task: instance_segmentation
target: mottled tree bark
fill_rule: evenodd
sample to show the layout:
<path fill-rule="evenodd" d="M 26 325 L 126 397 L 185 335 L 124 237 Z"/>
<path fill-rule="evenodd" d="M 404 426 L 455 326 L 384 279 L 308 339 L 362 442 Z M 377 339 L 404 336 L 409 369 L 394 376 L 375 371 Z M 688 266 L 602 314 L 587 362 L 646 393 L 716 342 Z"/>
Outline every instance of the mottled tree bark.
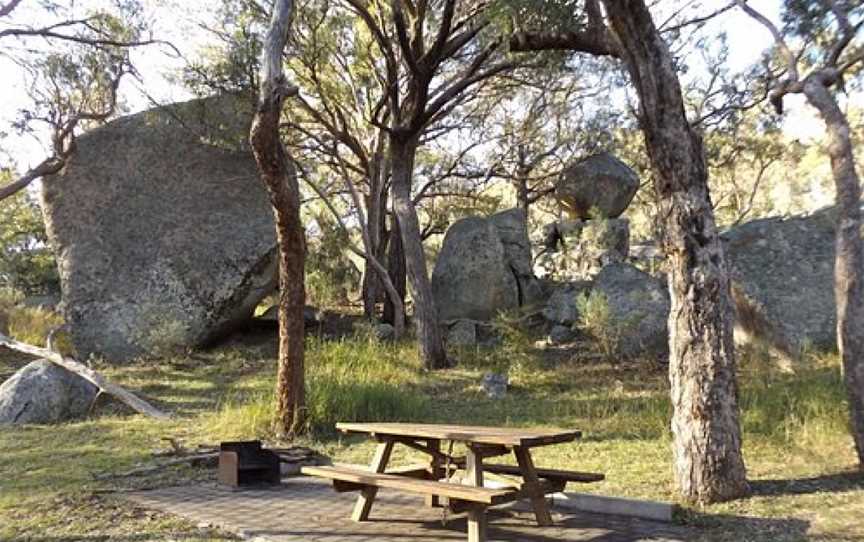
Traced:
<path fill-rule="evenodd" d="M 423 248 L 418 217 L 411 195 L 414 162 L 418 145 L 418 136 L 404 137 L 395 134 L 390 137 L 390 153 L 392 169 L 392 189 L 393 207 L 399 223 L 409 284 L 414 302 L 414 319 L 421 357 L 428 369 L 437 369 L 446 367 L 447 363 L 434 300 Z"/>
<path fill-rule="evenodd" d="M 300 192 L 294 163 L 279 138 L 279 128 L 283 102 L 287 96 L 296 94 L 296 88 L 289 86 L 282 69 L 282 52 L 289 37 L 293 0 L 276 0 L 269 27 L 263 46 L 259 99 L 250 132 L 250 140 L 261 178 L 267 190 L 274 213 L 279 254 L 279 273 L 280 295 L 278 315 L 279 325 L 279 350 L 276 389 L 277 403 L 276 432 L 284 436 L 293 436 L 302 428 L 305 405 L 304 374 L 304 327 L 303 310 L 305 302 L 304 270 L 305 250 L 305 237 L 300 215 Z"/>
<path fill-rule="evenodd" d="M 837 334 L 849 404 L 851 431 L 858 457 L 860 467 L 864 468 L 864 285 L 861 280 L 864 269 L 864 245 L 861 238 L 861 191 L 860 180 L 856 171 L 848 121 L 828 88 L 834 81 L 826 81 L 817 73 L 813 73 L 804 82 L 803 91 L 809 103 L 817 109 L 826 125 L 829 137 L 828 151 L 836 190 L 837 219 L 835 269 L 835 292 L 837 311 Z"/>
<path fill-rule="evenodd" d="M 643 0 L 603 0 L 611 26 L 619 41 L 620 50 L 640 99 L 640 122 L 655 175 L 654 188 L 660 202 L 658 217 L 662 232 L 662 243 L 669 262 L 669 281 L 672 306 L 669 319 L 671 396 L 674 409 L 672 423 L 675 480 L 681 495 L 689 501 L 703 503 L 721 501 L 745 495 L 748 491 L 742 454 L 735 374 L 735 356 L 732 337 L 732 310 L 729 279 L 708 193 L 707 174 L 702 141 L 686 119 L 680 86 L 668 48 L 662 39 Z"/>

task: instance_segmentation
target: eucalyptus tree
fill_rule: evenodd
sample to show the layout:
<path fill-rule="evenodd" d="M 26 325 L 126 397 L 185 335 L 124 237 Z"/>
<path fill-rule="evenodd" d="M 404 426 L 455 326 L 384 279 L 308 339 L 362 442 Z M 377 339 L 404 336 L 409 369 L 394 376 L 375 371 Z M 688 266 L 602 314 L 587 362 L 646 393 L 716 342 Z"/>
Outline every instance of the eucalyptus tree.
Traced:
<path fill-rule="evenodd" d="M 604 14 L 597 0 L 584 1 L 584 17 L 572 17 L 573 29 L 561 33 L 520 31 L 511 36 L 511 49 L 522 50 L 559 48 L 621 59 L 639 98 L 638 117 L 654 176 L 653 187 L 659 207 L 657 220 L 661 244 L 668 261 L 671 308 L 669 320 L 670 344 L 669 369 L 673 410 L 672 423 L 675 482 L 683 498 L 696 502 L 714 502 L 742 496 L 749 491 L 741 449 L 741 434 L 738 412 L 729 274 L 715 222 L 708 187 L 708 173 L 701 136 L 687 118 L 679 79 L 670 50 L 643 0 L 603 0 Z"/>
<path fill-rule="evenodd" d="M 516 67 L 516 63 L 506 57 L 502 40 L 493 32 L 486 3 L 461 3 L 454 0 L 391 0 L 388 5 L 376 0 L 345 0 L 373 37 L 383 69 L 376 75 L 383 80 L 386 92 L 378 107 L 389 106 L 389 118 L 378 125 L 388 133 L 388 154 L 391 170 L 393 208 L 399 222 L 408 276 L 415 307 L 414 315 L 421 356 L 428 369 L 445 367 L 447 362 L 423 249 L 420 223 L 413 196 L 415 160 L 424 134 L 432 126 L 446 118 L 455 108 L 469 98 L 468 90 L 493 77 Z"/>
<path fill-rule="evenodd" d="M 47 157 L 21 175 L 0 187 L 0 200 L 19 192 L 41 177 L 59 172 L 75 149 L 75 138 L 83 130 L 111 118 L 118 109 L 118 88 L 122 79 L 135 71 L 129 57 L 129 48 L 164 43 L 158 40 L 141 37 L 147 28 L 141 17 L 138 2 L 117 1 L 105 9 L 89 11 L 82 15 L 76 10 L 73 2 L 66 6 L 46 2 L 37 15 L 42 24 L 33 25 L 26 21 L 35 15 L 25 12 L 19 1 L 9 1 L 0 8 L 0 43 L 4 59 L 14 64 L 25 81 L 31 102 L 23 108 L 12 129 L 20 134 L 35 135 L 40 138 L 47 132 Z"/>
<path fill-rule="evenodd" d="M 297 31 L 294 41 L 296 53 L 289 63 L 301 89 L 297 114 L 290 127 L 302 138 L 302 143 L 296 145 L 302 161 L 324 165 L 337 178 L 356 216 L 363 250 L 349 243 L 349 249 L 366 260 L 362 284 L 362 296 L 366 315 L 371 318 L 377 317 L 376 307 L 383 291 L 392 309 L 392 322 L 399 337 L 404 329 L 404 291 L 395 286 L 404 281 L 395 269 L 392 277 L 388 271 L 385 259 L 388 242 L 387 207 L 390 184 L 390 166 L 387 157 L 387 134 L 380 126 L 390 114 L 387 106 L 379 107 L 385 90 L 380 79 L 375 77 L 377 58 L 369 52 L 374 47 L 372 38 L 346 6 L 332 2 L 310 2 L 297 22 Z M 326 198 L 318 179 L 307 178 L 314 190 Z M 334 216 L 347 227 L 335 211 Z"/>
<path fill-rule="evenodd" d="M 821 0 L 817 2 L 786 0 L 784 14 L 785 26 L 781 29 L 764 15 L 742 0 L 736 0 L 737 5 L 771 33 L 782 74 L 774 80 L 770 97 L 777 113 L 782 115 L 784 98 L 789 94 L 803 94 L 809 104 L 817 110 L 825 125 L 828 136 L 827 148 L 836 192 L 837 215 L 835 269 L 835 293 L 837 309 L 837 336 L 849 403 L 852 433 L 860 465 L 864 468 L 864 244 L 862 240 L 861 185 L 853 151 L 850 125 L 838 97 L 844 90 L 844 79 L 859 74 L 864 64 L 864 42 L 858 37 L 864 24 L 864 7 L 858 2 L 838 0 Z M 790 44 L 792 37 L 802 44 L 796 52 Z"/>
<path fill-rule="evenodd" d="M 277 407 L 276 430 L 280 435 L 293 436 L 303 427 L 305 405 L 304 350 L 304 322 L 305 288 L 304 284 L 305 234 L 300 215 L 300 192 L 295 163 L 281 142 L 280 129 L 284 100 L 298 93 L 297 87 L 290 84 L 283 69 L 283 53 L 290 34 L 294 5 L 292 0 L 277 0 L 273 6 L 269 27 L 262 43 L 258 101 L 250 132 L 250 141 L 261 178 L 269 195 L 275 219 L 278 250 L 280 295 L 278 310 L 279 332 L 279 351 L 276 389 Z"/>

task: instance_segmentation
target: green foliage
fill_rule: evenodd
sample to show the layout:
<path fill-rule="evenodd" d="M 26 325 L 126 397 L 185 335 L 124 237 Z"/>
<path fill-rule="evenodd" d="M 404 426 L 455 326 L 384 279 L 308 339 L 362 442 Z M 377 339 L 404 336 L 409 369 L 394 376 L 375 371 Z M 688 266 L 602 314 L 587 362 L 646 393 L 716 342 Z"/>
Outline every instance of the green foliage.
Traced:
<path fill-rule="evenodd" d="M 219 42 L 209 45 L 200 51 L 199 56 L 184 67 L 180 77 L 181 83 L 198 95 L 204 97 L 218 93 L 256 95 L 258 87 L 258 75 L 262 38 L 265 31 L 266 15 L 255 0 L 223 0 L 218 8 L 220 21 Z"/>
<path fill-rule="evenodd" d="M 526 330 L 523 315 L 518 311 L 503 311 L 498 313 L 492 323 L 494 332 L 500 339 L 500 343 L 491 349 L 485 349 L 478 353 L 479 362 L 480 366 L 509 376 L 511 383 L 526 385 L 543 367 L 543 363 L 534 345 L 534 340 L 530 333 Z M 473 361 L 476 365 L 478 360 Z"/>
<path fill-rule="evenodd" d="M 309 303 L 320 307 L 345 306 L 348 302 L 350 293 L 357 290 L 360 280 L 361 274 L 346 252 L 345 247 L 348 241 L 347 234 L 326 210 L 313 215 L 316 227 L 314 233 L 308 237 L 308 248 L 305 262 L 306 276 L 306 290 Z"/>
<path fill-rule="evenodd" d="M 589 293 L 583 292 L 577 295 L 576 301 L 578 320 L 573 326 L 593 339 L 599 353 L 609 362 L 616 362 L 621 338 L 632 325 L 631 321 L 617 317 L 612 310 L 605 294 L 598 291 L 592 291 Z"/>
<path fill-rule="evenodd" d="M 53 254 L 49 246 L 42 217 L 38 207 L 25 192 L 20 192 L 0 202 L 0 215 L 4 219 L 0 223 L 0 285 L 15 289 L 30 294 L 59 291 L 59 279 Z"/>
<path fill-rule="evenodd" d="M 584 13 L 584 2 L 580 0 L 497 0 L 491 3 L 489 10 L 493 20 L 497 23 L 498 27 L 506 31 L 512 32 L 516 24 L 515 30 L 541 30 L 549 32 L 575 30 L 585 22 Z"/>

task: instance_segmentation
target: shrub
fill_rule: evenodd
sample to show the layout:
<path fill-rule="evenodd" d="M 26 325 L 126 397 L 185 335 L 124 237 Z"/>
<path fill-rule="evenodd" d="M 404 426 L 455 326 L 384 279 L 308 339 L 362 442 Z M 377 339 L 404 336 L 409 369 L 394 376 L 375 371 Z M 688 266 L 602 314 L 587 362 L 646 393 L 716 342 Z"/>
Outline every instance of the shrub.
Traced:
<path fill-rule="evenodd" d="M 592 338 L 602 356 L 609 361 L 614 361 L 616 357 L 623 327 L 613 314 L 606 295 L 601 292 L 593 292 L 577 294 L 576 303 L 578 314 L 578 320 L 575 325 L 579 329 Z"/>
<path fill-rule="evenodd" d="M 3 219 L 0 223 L 0 284 L 28 293 L 42 293 L 59 291 L 59 278 L 57 272 L 55 259 L 49 246 L 43 220 L 39 209 L 26 192 L 21 192 L 0 202 L 0 215 Z"/>

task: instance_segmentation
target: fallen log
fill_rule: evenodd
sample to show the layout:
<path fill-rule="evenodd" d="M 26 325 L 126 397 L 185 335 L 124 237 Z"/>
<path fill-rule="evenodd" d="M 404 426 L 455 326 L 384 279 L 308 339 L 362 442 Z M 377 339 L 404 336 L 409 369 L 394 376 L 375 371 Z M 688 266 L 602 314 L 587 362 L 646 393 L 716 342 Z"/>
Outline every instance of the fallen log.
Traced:
<path fill-rule="evenodd" d="M 137 412 L 158 419 L 170 419 L 171 415 L 160 410 L 122 387 L 107 380 L 104 376 L 75 360 L 48 349 L 34 346 L 14 340 L 0 333 L 0 345 L 24 353 L 46 359 L 80 376 L 93 384 L 103 392 L 116 398 Z"/>

